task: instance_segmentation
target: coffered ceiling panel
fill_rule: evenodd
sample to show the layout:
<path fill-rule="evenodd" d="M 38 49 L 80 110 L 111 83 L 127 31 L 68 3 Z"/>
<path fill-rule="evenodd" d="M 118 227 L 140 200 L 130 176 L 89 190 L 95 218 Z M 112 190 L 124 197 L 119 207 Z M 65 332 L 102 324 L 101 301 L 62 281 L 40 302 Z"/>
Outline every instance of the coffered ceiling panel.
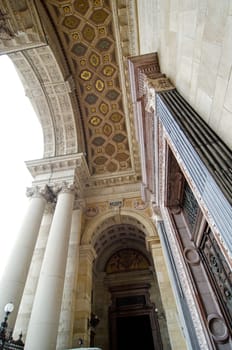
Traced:
<path fill-rule="evenodd" d="M 105 0 L 78 0 L 70 1 L 46 0 L 44 3 L 53 23 L 64 48 L 65 55 L 70 65 L 75 82 L 82 113 L 83 122 L 86 139 L 89 165 L 92 174 L 101 174 L 131 170 L 131 160 L 129 150 L 128 137 L 123 106 L 121 87 L 119 76 L 119 68 L 117 60 L 112 14 L 109 1 Z"/>

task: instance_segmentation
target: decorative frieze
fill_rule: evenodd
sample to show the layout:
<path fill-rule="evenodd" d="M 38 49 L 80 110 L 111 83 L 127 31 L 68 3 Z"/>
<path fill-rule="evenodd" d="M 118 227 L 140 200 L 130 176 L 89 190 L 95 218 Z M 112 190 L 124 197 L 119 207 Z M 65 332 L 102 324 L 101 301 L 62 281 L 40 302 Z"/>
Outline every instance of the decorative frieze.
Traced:
<path fill-rule="evenodd" d="M 60 191 L 67 191 L 74 190 L 75 186 L 75 194 L 79 199 L 83 197 L 83 193 L 85 188 L 85 183 L 86 179 L 90 176 L 87 164 L 84 155 L 82 153 L 71 156 L 64 156 L 32 161 L 28 161 L 26 164 L 34 179 L 33 183 L 37 186 L 43 186 L 47 185 L 56 196 Z"/>

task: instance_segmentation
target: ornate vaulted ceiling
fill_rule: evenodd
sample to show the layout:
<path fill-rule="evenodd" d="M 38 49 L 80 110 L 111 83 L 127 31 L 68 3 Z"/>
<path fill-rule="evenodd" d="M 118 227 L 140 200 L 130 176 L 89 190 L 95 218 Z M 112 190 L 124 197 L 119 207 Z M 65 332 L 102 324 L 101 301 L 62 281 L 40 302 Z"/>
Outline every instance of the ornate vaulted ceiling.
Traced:
<path fill-rule="evenodd" d="M 103 187 L 129 184 L 139 186 L 141 175 L 138 143 L 134 126 L 134 108 L 132 102 L 129 83 L 129 69 L 126 57 L 138 54 L 137 22 L 136 17 L 136 2 L 131 0 L 4 0 L 0 4 L 0 18 L 1 22 L 0 41 L 0 54 L 8 53 L 17 68 L 25 88 L 26 94 L 30 99 L 40 120 L 44 135 L 44 158 L 48 159 L 61 156 L 68 157 L 77 153 L 83 153 L 88 165 L 91 176 L 86 179 L 86 188 Z"/>
<path fill-rule="evenodd" d="M 64 49 L 65 55 L 71 68 L 75 82 L 81 109 L 81 114 L 86 141 L 86 149 L 91 173 L 95 174 L 112 173 L 131 169 L 131 159 L 128 139 L 128 135 L 123 104 L 122 93 L 116 47 L 112 12 L 109 1 L 105 0 L 82 0 L 68 1 L 48 0 L 43 2 L 54 26 Z"/>

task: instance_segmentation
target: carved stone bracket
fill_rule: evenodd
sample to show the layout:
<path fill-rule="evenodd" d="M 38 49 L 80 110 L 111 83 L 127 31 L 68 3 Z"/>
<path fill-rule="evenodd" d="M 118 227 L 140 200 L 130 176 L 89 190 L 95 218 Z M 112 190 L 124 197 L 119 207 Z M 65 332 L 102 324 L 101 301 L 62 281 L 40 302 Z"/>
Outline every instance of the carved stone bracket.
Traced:
<path fill-rule="evenodd" d="M 154 79 L 146 78 L 144 82 L 144 87 L 146 92 L 147 100 L 147 104 L 145 108 L 147 112 L 152 112 L 156 111 L 156 106 L 155 97 L 156 93 L 173 90 L 175 87 L 170 81 L 167 77 L 159 77 L 161 78 Z"/>

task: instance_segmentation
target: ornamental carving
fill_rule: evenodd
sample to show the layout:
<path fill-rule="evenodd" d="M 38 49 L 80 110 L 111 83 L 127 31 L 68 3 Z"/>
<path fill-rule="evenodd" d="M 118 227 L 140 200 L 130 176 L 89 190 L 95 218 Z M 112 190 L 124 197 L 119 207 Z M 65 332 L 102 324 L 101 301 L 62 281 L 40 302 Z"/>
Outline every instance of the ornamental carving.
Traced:
<path fill-rule="evenodd" d="M 56 196 L 51 189 L 51 188 L 46 185 L 40 186 L 37 185 L 26 189 L 26 193 L 27 197 L 36 198 L 44 198 L 47 202 L 51 203 L 55 203 L 56 201 Z"/>
<path fill-rule="evenodd" d="M 204 233 L 202 241 L 199 249 L 201 254 L 203 257 L 204 264 L 207 266 L 207 270 L 210 277 L 214 282 L 214 286 L 215 292 L 220 300 L 224 307 L 223 308 L 225 312 L 230 325 L 232 322 L 232 273 L 230 268 L 222 253 L 214 236 L 210 228 L 208 226 Z"/>
<path fill-rule="evenodd" d="M 44 3 L 44 10 L 48 13 L 52 20 L 69 61 L 70 67 L 72 71 L 72 76 L 75 77 L 76 88 L 81 108 L 81 115 L 86 143 L 86 152 L 88 156 L 88 164 L 91 174 L 101 175 L 107 173 L 113 173 L 132 169 L 130 151 L 127 132 L 125 110 L 122 95 L 122 82 L 119 78 L 119 56 L 116 51 L 114 25 L 112 8 L 107 1 L 98 1 L 97 3 L 89 0 L 81 1 L 74 1 L 64 5 L 60 5 L 60 1 L 49 0 Z M 61 129 L 60 138 L 60 143 L 65 142 L 61 137 L 66 134 Z M 114 152 L 106 152 L 109 148 L 109 144 L 114 146 Z M 111 119 L 113 114 L 121 117 Z M 101 147 L 96 143 L 101 140 Z M 120 133 L 116 131 L 120 129 Z"/>
<path fill-rule="evenodd" d="M 109 260 L 106 265 L 106 272 L 110 274 L 111 273 L 123 272 L 137 270 L 141 270 L 149 268 L 149 262 L 146 257 L 139 252 L 139 251 L 132 249 L 123 249 L 113 255 Z"/>
<path fill-rule="evenodd" d="M 11 29 L 8 22 L 9 18 L 9 16 L 0 9 L 0 40 L 8 40 L 12 39 L 15 35 L 15 34 Z"/>
<path fill-rule="evenodd" d="M 156 93 L 167 91 L 175 89 L 175 86 L 171 83 L 169 79 L 165 77 L 162 77 L 154 79 L 147 77 L 144 82 L 144 88 L 146 92 L 147 103 L 145 108 L 147 112 L 152 112 L 156 111 L 156 104 L 155 99 Z"/>

